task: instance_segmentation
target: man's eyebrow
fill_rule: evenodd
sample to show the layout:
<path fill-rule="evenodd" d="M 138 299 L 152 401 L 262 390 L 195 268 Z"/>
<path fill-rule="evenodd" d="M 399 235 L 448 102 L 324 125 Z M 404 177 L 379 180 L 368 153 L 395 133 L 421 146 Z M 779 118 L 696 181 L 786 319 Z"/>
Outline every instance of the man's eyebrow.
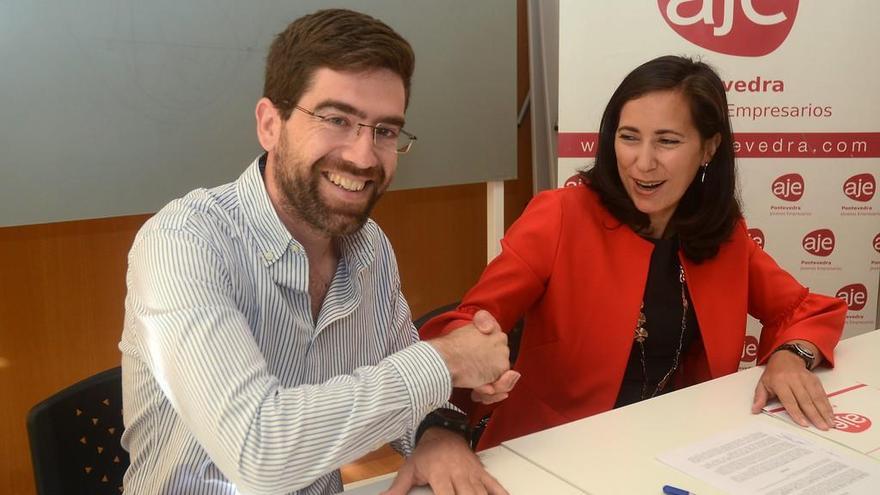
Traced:
<path fill-rule="evenodd" d="M 367 114 L 361 110 L 347 103 L 337 100 L 329 99 L 321 101 L 317 104 L 313 111 L 319 114 L 321 110 L 334 109 L 355 116 L 361 119 L 367 119 Z M 405 120 L 402 116 L 396 115 L 390 115 L 376 119 L 376 122 L 401 127 L 403 127 Z"/>

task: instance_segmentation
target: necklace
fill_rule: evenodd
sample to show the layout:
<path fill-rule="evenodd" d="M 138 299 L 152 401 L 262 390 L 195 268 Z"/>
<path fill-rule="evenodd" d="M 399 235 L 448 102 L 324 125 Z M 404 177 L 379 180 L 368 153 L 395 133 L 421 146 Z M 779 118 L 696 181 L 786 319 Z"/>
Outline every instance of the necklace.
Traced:
<path fill-rule="evenodd" d="M 682 309 L 682 313 L 678 346 L 674 356 L 672 366 L 658 383 L 654 391 L 649 396 L 647 393 L 648 380 L 646 358 L 645 343 L 649 335 L 644 326 L 647 321 L 644 311 L 644 302 L 642 302 L 636 327 L 634 331 L 634 340 L 639 346 L 641 363 L 643 374 L 643 379 L 641 395 L 641 399 L 652 398 L 662 392 L 679 366 L 687 324 L 687 314 L 689 306 L 686 295 L 686 282 L 683 268 L 679 263 L 679 277 L 681 293 Z"/>

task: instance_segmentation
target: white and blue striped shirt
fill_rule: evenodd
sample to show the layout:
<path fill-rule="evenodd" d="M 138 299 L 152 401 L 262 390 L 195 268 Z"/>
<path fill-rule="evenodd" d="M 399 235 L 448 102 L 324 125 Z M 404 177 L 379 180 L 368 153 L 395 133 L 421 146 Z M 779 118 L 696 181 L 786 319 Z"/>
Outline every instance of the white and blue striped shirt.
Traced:
<path fill-rule="evenodd" d="M 308 261 L 302 247 L 281 224 L 266 192 L 259 158 L 235 182 L 208 190 L 200 189 L 168 204 L 139 230 L 129 256 L 125 324 L 121 340 L 125 431 L 121 443 L 131 454 L 131 464 L 125 476 L 125 491 L 138 494 L 332 494 L 342 489 L 338 467 L 392 440 L 401 452 L 411 452 L 413 430 L 428 412 L 444 405 L 451 392 L 451 378 L 440 355 L 427 343 L 420 344 L 402 293 L 395 258 L 388 239 L 372 220 L 354 235 L 340 239 L 340 261 L 316 323 L 312 319 L 308 289 Z"/>

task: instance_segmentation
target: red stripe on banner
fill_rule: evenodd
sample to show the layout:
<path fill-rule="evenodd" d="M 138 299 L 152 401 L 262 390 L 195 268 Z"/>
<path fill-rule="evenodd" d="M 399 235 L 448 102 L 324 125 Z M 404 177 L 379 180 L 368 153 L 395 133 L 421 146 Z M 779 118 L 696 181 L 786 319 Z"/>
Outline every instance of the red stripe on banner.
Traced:
<path fill-rule="evenodd" d="M 873 158 L 880 157 L 880 132 L 871 132 L 807 133 L 792 132 L 788 133 L 734 133 L 734 147 L 737 157 L 742 158 L 857 158 Z M 558 134 L 558 157 L 563 158 L 595 158 L 598 141 L 598 133 L 583 133 L 567 132 Z"/>
<path fill-rule="evenodd" d="M 557 151 L 558 157 L 563 158 L 595 157 L 598 140 L 598 133 L 559 133 L 557 141 Z"/>
<path fill-rule="evenodd" d="M 734 133 L 734 149 L 738 158 L 768 157 L 775 158 L 837 158 L 841 157 L 858 158 L 880 157 L 880 133 L 840 132 L 842 133 Z"/>

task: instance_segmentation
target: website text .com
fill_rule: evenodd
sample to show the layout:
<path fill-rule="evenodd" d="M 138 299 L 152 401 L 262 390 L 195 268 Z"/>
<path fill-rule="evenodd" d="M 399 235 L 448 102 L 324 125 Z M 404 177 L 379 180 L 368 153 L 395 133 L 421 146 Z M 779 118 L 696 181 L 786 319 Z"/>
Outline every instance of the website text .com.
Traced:
<path fill-rule="evenodd" d="M 738 158 L 755 158 L 760 157 L 775 158 L 865 158 L 880 157 L 880 132 L 832 132 L 812 133 L 790 132 L 778 133 L 767 132 L 763 133 L 735 133 L 733 147 Z M 558 157 L 565 158 L 595 157 L 598 138 L 598 133 L 560 133 L 558 139 Z"/>

